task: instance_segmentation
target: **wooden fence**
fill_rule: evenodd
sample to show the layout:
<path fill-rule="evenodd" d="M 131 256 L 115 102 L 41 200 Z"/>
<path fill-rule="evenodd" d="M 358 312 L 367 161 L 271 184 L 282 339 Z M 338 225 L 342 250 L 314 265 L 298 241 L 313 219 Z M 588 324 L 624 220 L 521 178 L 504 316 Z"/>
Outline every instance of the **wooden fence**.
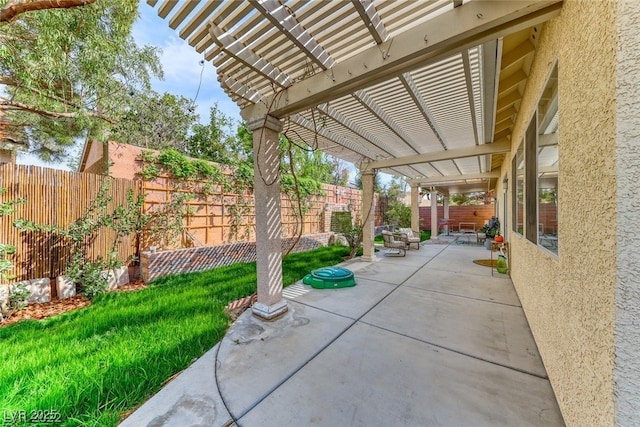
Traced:
<path fill-rule="evenodd" d="M 52 233 L 32 231 L 22 232 L 13 226 L 14 220 L 21 218 L 39 224 L 66 227 L 84 215 L 105 181 L 110 181 L 109 195 L 113 198 L 109 205 L 109 209 L 126 202 L 127 192 L 131 189 L 137 197 L 140 192 L 140 183 L 124 179 L 117 179 L 91 174 L 76 173 L 31 166 L 5 164 L 0 166 L 0 187 L 6 188 L 7 192 L 0 197 L 0 201 L 15 200 L 19 198 L 26 198 L 26 203 L 17 206 L 14 214 L 7 216 L 0 216 L 0 243 L 16 245 L 16 252 L 11 259 L 15 266 L 16 281 L 57 276 L 64 272 L 69 259 L 69 244 Z M 106 257 L 111 250 L 115 239 L 115 232 L 103 230 L 97 234 L 88 251 L 89 258 Z M 116 247 L 119 259 L 126 261 L 136 253 L 134 237 L 126 237 Z"/>
<path fill-rule="evenodd" d="M 203 192 L 198 183 L 181 181 L 162 175 L 152 180 L 141 180 L 143 194 L 145 194 L 145 212 L 160 211 L 175 195 L 180 193 L 193 195 L 186 203 L 188 213 L 183 219 L 184 232 L 181 238 L 170 242 L 163 241 L 163 236 L 146 235 L 142 243 L 143 250 L 152 245 L 162 249 L 203 246 L 213 246 L 225 243 L 255 241 L 255 210 L 253 194 L 247 191 L 243 193 L 225 192 L 217 185 L 211 194 Z M 300 227 L 304 235 L 328 232 L 327 224 L 330 219 L 330 205 L 334 206 L 338 205 L 349 206 L 355 217 L 359 215 L 361 203 L 361 190 L 323 184 L 322 189 L 323 195 L 313 196 L 303 205 L 304 213 L 302 220 L 297 212 L 297 203 L 293 202 L 286 193 L 281 195 L 282 238 L 286 238 L 296 236 Z M 231 170 L 224 173 L 231 174 Z"/>

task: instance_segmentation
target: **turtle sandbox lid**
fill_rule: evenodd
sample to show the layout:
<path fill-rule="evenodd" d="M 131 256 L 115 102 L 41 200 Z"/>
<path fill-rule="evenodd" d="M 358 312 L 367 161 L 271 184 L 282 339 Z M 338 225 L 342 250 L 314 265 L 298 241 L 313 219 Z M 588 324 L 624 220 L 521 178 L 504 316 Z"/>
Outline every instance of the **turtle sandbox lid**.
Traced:
<path fill-rule="evenodd" d="M 303 283 L 318 289 L 330 289 L 356 286 L 356 284 L 353 272 L 345 268 L 339 267 L 327 267 L 314 270 L 303 278 Z"/>

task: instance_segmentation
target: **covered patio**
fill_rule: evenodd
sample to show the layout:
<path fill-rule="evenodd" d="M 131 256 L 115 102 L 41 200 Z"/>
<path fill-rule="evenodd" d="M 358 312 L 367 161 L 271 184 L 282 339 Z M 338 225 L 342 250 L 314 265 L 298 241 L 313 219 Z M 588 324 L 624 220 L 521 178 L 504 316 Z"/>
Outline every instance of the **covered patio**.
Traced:
<path fill-rule="evenodd" d="M 199 1 L 147 0 L 163 19 L 217 68 L 219 83 L 236 103 L 254 133 L 255 185 L 258 206 L 258 302 L 252 312 L 264 320 L 284 316 L 313 319 L 298 310 L 320 310 L 325 317 L 343 319 L 344 313 L 302 302 L 282 294 L 277 143 L 281 134 L 351 162 L 361 169 L 363 188 L 364 256 L 360 271 L 377 271 L 377 280 L 385 276 L 387 260 L 377 262 L 373 247 L 373 179 L 378 170 L 406 177 L 411 184 L 413 202 L 421 190 L 446 196 L 453 193 L 472 189 L 493 190 L 495 211 L 510 249 L 511 277 L 527 316 L 567 425 L 637 425 L 639 373 L 637 318 L 640 296 L 638 289 L 638 173 L 638 58 L 640 5 L 635 1 L 596 2 L 547 0 L 533 1 L 428 0 L 418 2 L 383 0 L 321 1 L 301 0 Z M 477 366 L 475 360 L 545 381 L 530 370 L 448 344 L 465 345 L 471 341 L 457 323 L 459 335 L 439 330 L 451 316 L 446 300 L 432 308 L 428 299 L 406 298 L 406 303 L 419 309 L 388 309 L 386 321 L 414 312 L 413 322 L 429 319 L 419 331 L 440 331 L 434 336 L 413 334 L 411 321 L 403 333 L 388 325 L 370 333 L 373 344 L 408 339 L 423 351 L 394 353 L 389 345 L 372 346 L 356 338 L 359 331 L 380 327 L 373 315 L 414 288 L 408 284 L 415 278 L 431 285 L 442 260 L 452 277 L 468 268 L 462 259 L 446 257 L 462 247 L 449 246 L 431 261 L 414 267 L 412 275 L 386 285 L 396 287 L 363 312 L 344 319 L 301 364 L 292 377 L 279 373 L 269 394 L 253 393 L 252 401 L 230 409 L 241 421 L 263 416 L 265 407 L 281 408 L 270 416 L 283 417 L 321 407 L 329 418 L 334 389 L 344 419 L 363 424 L 360 411 L 346 405 L 364 397 L 348 391 L 339 373 L 352 372 L 340 361 L 348 339 L 363 350 L 349 353 L 354 372 L 404 372 L 406 360 L 417 361 L 426 353 L 454 351 L 444 362 L 469 356 L 468 367 Z M 511 407 L 473 402 L 479 388 L 499 398 L 488 402 L 514 402 L 520 394 L 507 388 L 501 375 L 467 376 L 465 380 L 482 379 L 443 404 L 429 391 L 440 379 L 427 365 L 406 377 L 407 384 L 418 378 L 423 389 L 397 390 L 393 378 L 373 379 L 356 392 L 372 398 L 389 386 L 388 410 L 410 401 L 417 412 L 394 410 L 393 415 L 408 414 L 427 424 L 439 424 L 439 419 L 420 418 L 440 407 L 464 425 L 464 407 L 477 415 L 470 424 L 499 424 L 492 415 L 509 416 Z M 284 356 L 256 373 L 264 376 L 287 360 L 283 341 L 273 352 Z M 455 311 L 456 320 L 471 328 L 479 325 L 469 309 Z M 318 385 L 302 382 L 302 375 L 324 366 Z M 523 400 L 528 403 L 552 395 L 532 390 Z M 416 202 L 412 206 L 412 230 L 419 231 Z M 373 360 L 376 353 L 391 355 L 386 366 Z M 437 230 L 439 212 L 433 207 L 430 230 Z M 535 417 L 558 413 L 536 405 Z M 600 239 L 593 239 L 594 224 L 600 224 Z M 541 203 L 541 188 L 552 203 Z M 499 308 L 506 304 L 472 300 Z M 422 289 L 435 299 L 443 293 Z M 442 366 L 442 372 L 463 371 Z M 310 388 L 319 390 L 311 400 Z"/>
<path fill-rule="evenodd" d="M 421 186 L 429 190 L 433 201 L 438 193 L 494 189 L 505 154 L 511 150 L 510 136 L 537 42 L 538 26 L 559 14 L 562 4 L 560 0 L 517 1 L 441 0 L 416 3 L 410 2 L 355 0 L 348 2 L 254 0 L 245 2 L 208 0 L 186 2 L 147 0 L 176 32 L 216 67 L 219 83 L 240 108 L 242 116 L 253 133 L 255 182 L 258 277 L 258 300 L 252 311 L 267 321 L 286 312 L 288 307 L 282 296 L 280 195 L 278 143 L 280 134 L 359 166 L 363 189 L 362 217 L 364 261 L 373 261 L 374 198 L 373 187 L 375 172 L 380 171 L 408 178 L 412 188 L 412 230 L 419 233 L 418 196 Z M 437 239 L 438 214 L 433 202 L 431 220 L 432 237 Z"/>
<path fill-rule="evenodd" d="M 488 257 L 488 251 L 480 246 L 429 242 L 417 250 L 410 250 L 405 258 L 385 257 L 374 263 L 351 261 L 343 265 L 356 273 L 357 285 L 352 288 L 320 290 L 298 283 L 283 290 L 290 310 L 282 318 L 266 323 L 247 311 L 237 320 L 221 343 L 205 355 L 123 422 L 122 426 L 206 425 L 211 426 L 392 425 L 415 426 L 438 425 L 475 425 L 562 426 L 563 420 L 518 298 L 508 276 L 497 274 L 492 278 L 489 268 L 475 264 L 473 260 Z"/>

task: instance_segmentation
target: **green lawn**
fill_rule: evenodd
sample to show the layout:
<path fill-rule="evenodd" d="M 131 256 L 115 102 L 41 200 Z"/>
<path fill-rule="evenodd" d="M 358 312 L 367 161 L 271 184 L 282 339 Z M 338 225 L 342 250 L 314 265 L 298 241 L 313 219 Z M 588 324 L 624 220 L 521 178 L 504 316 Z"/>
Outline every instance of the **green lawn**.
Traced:
<path fill-rule="evenodd" d="M 61 425 L 112 426 L 118 424 L 120 412 L 136 407 L 159 390 L 168 378 L 182 370 L 215 345 L 223 337 L 230 320 L 222 309 L 230 302 L 256 291 L 255 263 L 234 265 L 203 272 L 164 277 L 152 282 L 148 288 L 135 292 L 109 293 L 96 298 L 90 307 L 41 321 L 26 321 L 0 329 L 0 406 L 5 412 L 4 425 L 14 425 L 6 421 L 6 414 L 25 410 L 28 417 L 32 411 L 54 410 L 60 414 Z M 339 263 L 349 251 L 347 247 L 327 247 L 308 252 L 291 254 L 283 263 L 283 277 L 285 285 L 293 283 L 315 268 Z"/>

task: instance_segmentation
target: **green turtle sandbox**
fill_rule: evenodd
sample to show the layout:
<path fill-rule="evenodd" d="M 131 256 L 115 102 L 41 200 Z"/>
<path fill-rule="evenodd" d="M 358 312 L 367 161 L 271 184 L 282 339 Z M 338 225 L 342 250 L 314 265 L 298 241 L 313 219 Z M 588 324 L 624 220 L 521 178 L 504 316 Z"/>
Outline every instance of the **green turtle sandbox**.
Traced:
<path fill-rule="evenodd" d="M 303 278 L 303 283 L 309 285 L 317 289 L 329 289 L 349 287 L 355 286 L 356 284 L 353 272 L 345 268 L 339 267 L 327 267 L 314 270 Z"/>

